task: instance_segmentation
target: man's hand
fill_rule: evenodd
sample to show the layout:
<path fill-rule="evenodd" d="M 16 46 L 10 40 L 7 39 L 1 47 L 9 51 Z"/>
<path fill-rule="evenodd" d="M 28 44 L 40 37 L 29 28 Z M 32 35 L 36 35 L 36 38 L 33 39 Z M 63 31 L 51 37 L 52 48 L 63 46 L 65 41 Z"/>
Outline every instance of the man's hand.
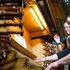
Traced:
<path fill-rule="evenodd" d="M 58 65 L 57 61 L 56 61 L 52 63 L 48 65 L 48 67 L 44 70 L 50 70 L 51 68 L 58 67 Z"/>
<path fill-rule="evenodd" d="M 59 42 L 60 44 L 60 38 L 57 34 L 55 36 L 54 34 L 54 39 L 58 45 Z"/>

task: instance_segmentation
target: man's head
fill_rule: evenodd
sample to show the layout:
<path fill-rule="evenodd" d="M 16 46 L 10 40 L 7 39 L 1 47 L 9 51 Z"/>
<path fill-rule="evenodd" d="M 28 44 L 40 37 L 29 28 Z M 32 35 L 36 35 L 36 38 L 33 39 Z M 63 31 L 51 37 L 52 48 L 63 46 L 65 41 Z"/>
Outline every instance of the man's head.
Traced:
<path fill-rule="evenodd" d="M 70 14 L 67 18 L 67 22 L 70 26 Z"/>
<path fill-rule="evenodd" d="M 68 22 L 64 23 L 64 27 L 66 34 L 70 35 L 70 16 L 67 17 L 67 21 Z"/>

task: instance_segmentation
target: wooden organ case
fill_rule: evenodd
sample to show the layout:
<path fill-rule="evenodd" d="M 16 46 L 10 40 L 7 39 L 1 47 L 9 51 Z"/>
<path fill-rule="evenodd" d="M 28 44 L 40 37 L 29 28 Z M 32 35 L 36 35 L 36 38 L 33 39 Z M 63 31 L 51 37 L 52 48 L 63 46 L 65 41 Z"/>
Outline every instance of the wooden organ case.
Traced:
<path fill-rule="evenodd" d="M 12 46 L 11 39 L 12 41 L 11 34 L 18 34 L 22 36 L 23 36 L 23 23 L 22 19 L 23 15 L 23 7 L 25 7 L 24 0 L 0 0 L 0 70 L 42 70 L 42 67 L 37 67 L 39 66 L 34 65 L 31 63 L 30 63 L 28 58 L 24 58 L 19 56 L 21 55 L 17 56 L 18 54 L 16 51 L 10 48 Z M 20 50 L 19 48 L 18 52 Z"/>

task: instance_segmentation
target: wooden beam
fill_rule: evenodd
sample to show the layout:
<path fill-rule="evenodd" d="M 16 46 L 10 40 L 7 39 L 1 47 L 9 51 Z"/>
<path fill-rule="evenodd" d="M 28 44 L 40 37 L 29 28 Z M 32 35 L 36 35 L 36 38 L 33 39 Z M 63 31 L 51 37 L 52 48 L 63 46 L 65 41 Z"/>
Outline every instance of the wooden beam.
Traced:
<path fill-rule="evenodd" d="M 11 40 L 11 44 L 13 48 L 17 50 L 23 54 L 24 54 L 29 57 L 33 59 L 37 58 L 36 57 L 35 55 L 28 50 L 24 48 L 24 47 L 19 44 L 12 38 Z"/>

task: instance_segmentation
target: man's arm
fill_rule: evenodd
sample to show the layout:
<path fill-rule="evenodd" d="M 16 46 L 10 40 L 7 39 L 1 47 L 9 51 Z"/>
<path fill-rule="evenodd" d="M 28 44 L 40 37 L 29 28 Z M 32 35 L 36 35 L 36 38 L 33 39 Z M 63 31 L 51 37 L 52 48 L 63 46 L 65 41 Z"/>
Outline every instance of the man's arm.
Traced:
<path fill-rule="evenodd" d="M 68 55 L 54 62 L 50 64 L 49 65 L 45 70 L 49 70 L 54 67 L 58 67 L 58 65 L 63 64 L 64 65 L 65 64 L 69 64 L 70 62 L 70 54 L 68 54 Z"/>
<path fill-rule="evenodd" d="M 66 64 L 70 63 L 70 54 L 68 54 L 68 55 L 57 61 L 57 62 L 59 65 L 62 64 Z"/>
<path fill-rule="evenodd" d="M 64 57 L 70 53 L 70 47 L 67 48 L 62 51 L 57 53 L 58 59 L 60 59 Z"/>
<path fill-rule="evenodd" d="M 63 50 L 64 51 L 59 52 L 56 54 L 54 54 L 50 56 L 43 58 L 36 59 L 36 62 L 42 62 L 46 60 L 48 60 L 52 61 L 60 59 L 64 57 L 70 53 L 70 47 L 67 48 Z"/>
<path fill-rule="evenodd" d="M 43 58 L 38 58 L 34 61 L 38 62 L 42 62 L 47 60 L 51 61 L 58 60 L 58 58 L 57 54 L 53 54 L 53 55 Z"/>

